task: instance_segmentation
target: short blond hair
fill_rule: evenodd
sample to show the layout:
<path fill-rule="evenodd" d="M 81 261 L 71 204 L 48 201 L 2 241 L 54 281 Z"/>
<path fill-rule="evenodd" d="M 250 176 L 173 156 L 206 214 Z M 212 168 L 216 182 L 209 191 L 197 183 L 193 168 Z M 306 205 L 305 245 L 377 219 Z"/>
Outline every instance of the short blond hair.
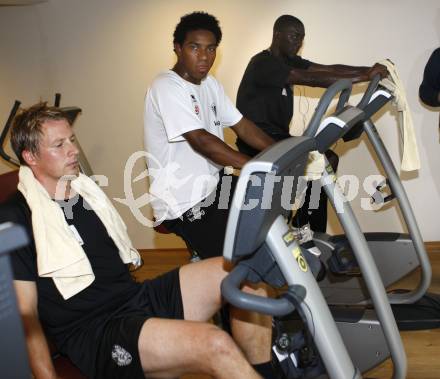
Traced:
<path fill-rule="evenodd" d="M 39 151 L 39 143 L 42 132 L 42 125 L 49 120 L 66 120 L 71 127 L 71 122 L 64 112 L 60 108 L 52 106 L 48 106 L 46 102 L 41 102 L 22 110 L 15 116 L 11 130 L 11 144 L 13 150 L 22 165 L 27 165 L 22 156 L 22 151 L 27 150 L 37 155 Z"/>

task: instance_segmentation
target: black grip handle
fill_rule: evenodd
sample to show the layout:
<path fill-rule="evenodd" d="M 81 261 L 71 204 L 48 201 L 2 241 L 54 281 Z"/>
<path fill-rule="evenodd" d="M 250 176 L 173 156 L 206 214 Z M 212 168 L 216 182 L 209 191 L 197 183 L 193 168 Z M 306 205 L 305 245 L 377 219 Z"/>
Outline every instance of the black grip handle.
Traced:
<path fill-rule="evenodd" d="M 246 293 L 240 290 L 241 285 L 245 281 L 250 270 L 248 266 L 238 264 L 223 280 L 221 284 L 221 291 L 223 296 L 229 303 L 238 308 L 274 316 L 283 316 L 289 314 L 294 311 L 295 307 L 289 300 L 285 298 L 273 299 Z"/>
<path fill-rule="evenodd" d="M 61 94 L 60 93 L 56 93 L 55 95 L 54 106 L 56 107 L 60 107 L 61 98 Z"/>
<path fill-rule="evenodd" d="M 21 102 L 17 100 L 16 100 L 7 120 L 0 136 L 0 156 L 4 159 L 9 162 L 17 165 L 16 161 L 6 153 L 3 146 L 4 146 L 5 140 L 9 130 L 11 128 L 12 122 L 19 109 Z"/>
<path fill-rule="evenodd" d="M 381 79 L 380 75 L 376 74 L 370 82 L 360 102 L 359 102 L 357 107 L 361 109 L 364 109 L 368 103 L 369 103 L 372 96 L 376 90 L 378 86 Z"/>

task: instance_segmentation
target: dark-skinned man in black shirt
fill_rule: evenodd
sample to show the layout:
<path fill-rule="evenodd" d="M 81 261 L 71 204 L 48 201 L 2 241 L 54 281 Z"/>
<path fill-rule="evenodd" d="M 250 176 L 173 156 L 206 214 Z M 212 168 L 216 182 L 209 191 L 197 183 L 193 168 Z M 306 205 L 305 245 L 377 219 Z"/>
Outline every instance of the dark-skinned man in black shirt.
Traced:
<path fill-rule="evenodd" d="M 383 77 L 387 75 L 387 70 L 385 66 L 376 64 L 371 67 L 358 67 L 339 64 L 325 65 L 312 62 L 302 58 L 298 53 L 302 46 L 305 35 L 305 29 L 303 23 L 296 17 L 289 15 L 283 15 L 278 18 L 274 25 L 272 42 L 270 47 L 254 56 L 249 62 L 239 87 L 237 98 L 237 107 L 244 116 L 252 121 L 267 134 L 277 141 L 290 137 L 289 127 L 293 114 L 293 85 L 300 85 L 326 88 L 338 80 L 345 78 L 351 79 L 355 83 L 370 80 L 374 75 L 379 74 Z M 306 232 L 310 228 L 316 231 L 325 232 L 327 220 L 327 198 L 323 190 L 320 195 L 319 206 L 316 210 L 317 200 L 310 201 L 311 191 L 311 186 L 309 182 L 304 204 L 297 212 L 292 221 L 292 227 L 305 227 Z M 237 143 L 239 151 L 251 156 L 257 155 L 257 151 L 238 138 Z M 325 155 L 336 171 L 338 160 L 337 155 L 330 150 Z"/>

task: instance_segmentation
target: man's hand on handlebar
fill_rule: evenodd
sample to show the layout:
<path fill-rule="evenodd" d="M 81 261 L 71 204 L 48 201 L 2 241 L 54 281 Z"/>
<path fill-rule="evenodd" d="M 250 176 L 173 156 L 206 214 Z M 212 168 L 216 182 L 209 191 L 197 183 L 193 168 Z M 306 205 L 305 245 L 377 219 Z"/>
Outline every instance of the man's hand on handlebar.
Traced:
<path fill-rule="evenodd" d="M 382 79 L 388 76 L 390 74 L 389 73 L 386 66 L 383 65 L 378 63 L 375 63 L 368 71 L 367 75 L 370 80 L 377 74 L 379 74 L 381 78 Z"/>

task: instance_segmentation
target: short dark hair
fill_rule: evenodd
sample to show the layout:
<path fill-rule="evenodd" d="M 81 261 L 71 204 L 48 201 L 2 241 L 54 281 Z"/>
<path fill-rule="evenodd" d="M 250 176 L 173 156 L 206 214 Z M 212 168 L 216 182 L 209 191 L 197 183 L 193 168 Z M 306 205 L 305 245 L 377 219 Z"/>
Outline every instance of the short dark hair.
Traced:
<path fill-rule="evenodd" d="M 27 165 L 22 156 L 22 151 L 27 150 L 37 155 L 39 151 L 39 143 L 42 132 L 42 125 L 49 120 L 66 120 L 71 125 L 70 121 L 66 114 L 58 107 L 48 106 L 46 102 L 40 102 L 28 108 L 20 110 L 18 114 L 14 118 L 11 130 L 11 144 L 14 152 L 22 165 Z"/>
<path fill-rule="evenodd" d="M 191 31 L 198 30 L 207 30 L 213 33 L 216 39 L 216 45 L 219 45 L 222 37 L 222 33 L 221 29 L 219 25 L 219 21 L 213 16 L 205 12 L 192 12 L 194 13 L 187 14 L 181 17 L 180 22 L 176 26 L 173 36 L 173 43 L 176 43 L 180 45 L 183 45 L 187 33 Z"/>
<path fill-rule="evenodd" d="M 284 31 L 286 27 L 291 26 L 292 26 L 296 29 L 300 29 L 304 30 L 304 25 L 301 20 L 291 15 L 281 15 L 275 22 L 273 27 L 273 31 L 276 32 L 280 32 Z"/>

